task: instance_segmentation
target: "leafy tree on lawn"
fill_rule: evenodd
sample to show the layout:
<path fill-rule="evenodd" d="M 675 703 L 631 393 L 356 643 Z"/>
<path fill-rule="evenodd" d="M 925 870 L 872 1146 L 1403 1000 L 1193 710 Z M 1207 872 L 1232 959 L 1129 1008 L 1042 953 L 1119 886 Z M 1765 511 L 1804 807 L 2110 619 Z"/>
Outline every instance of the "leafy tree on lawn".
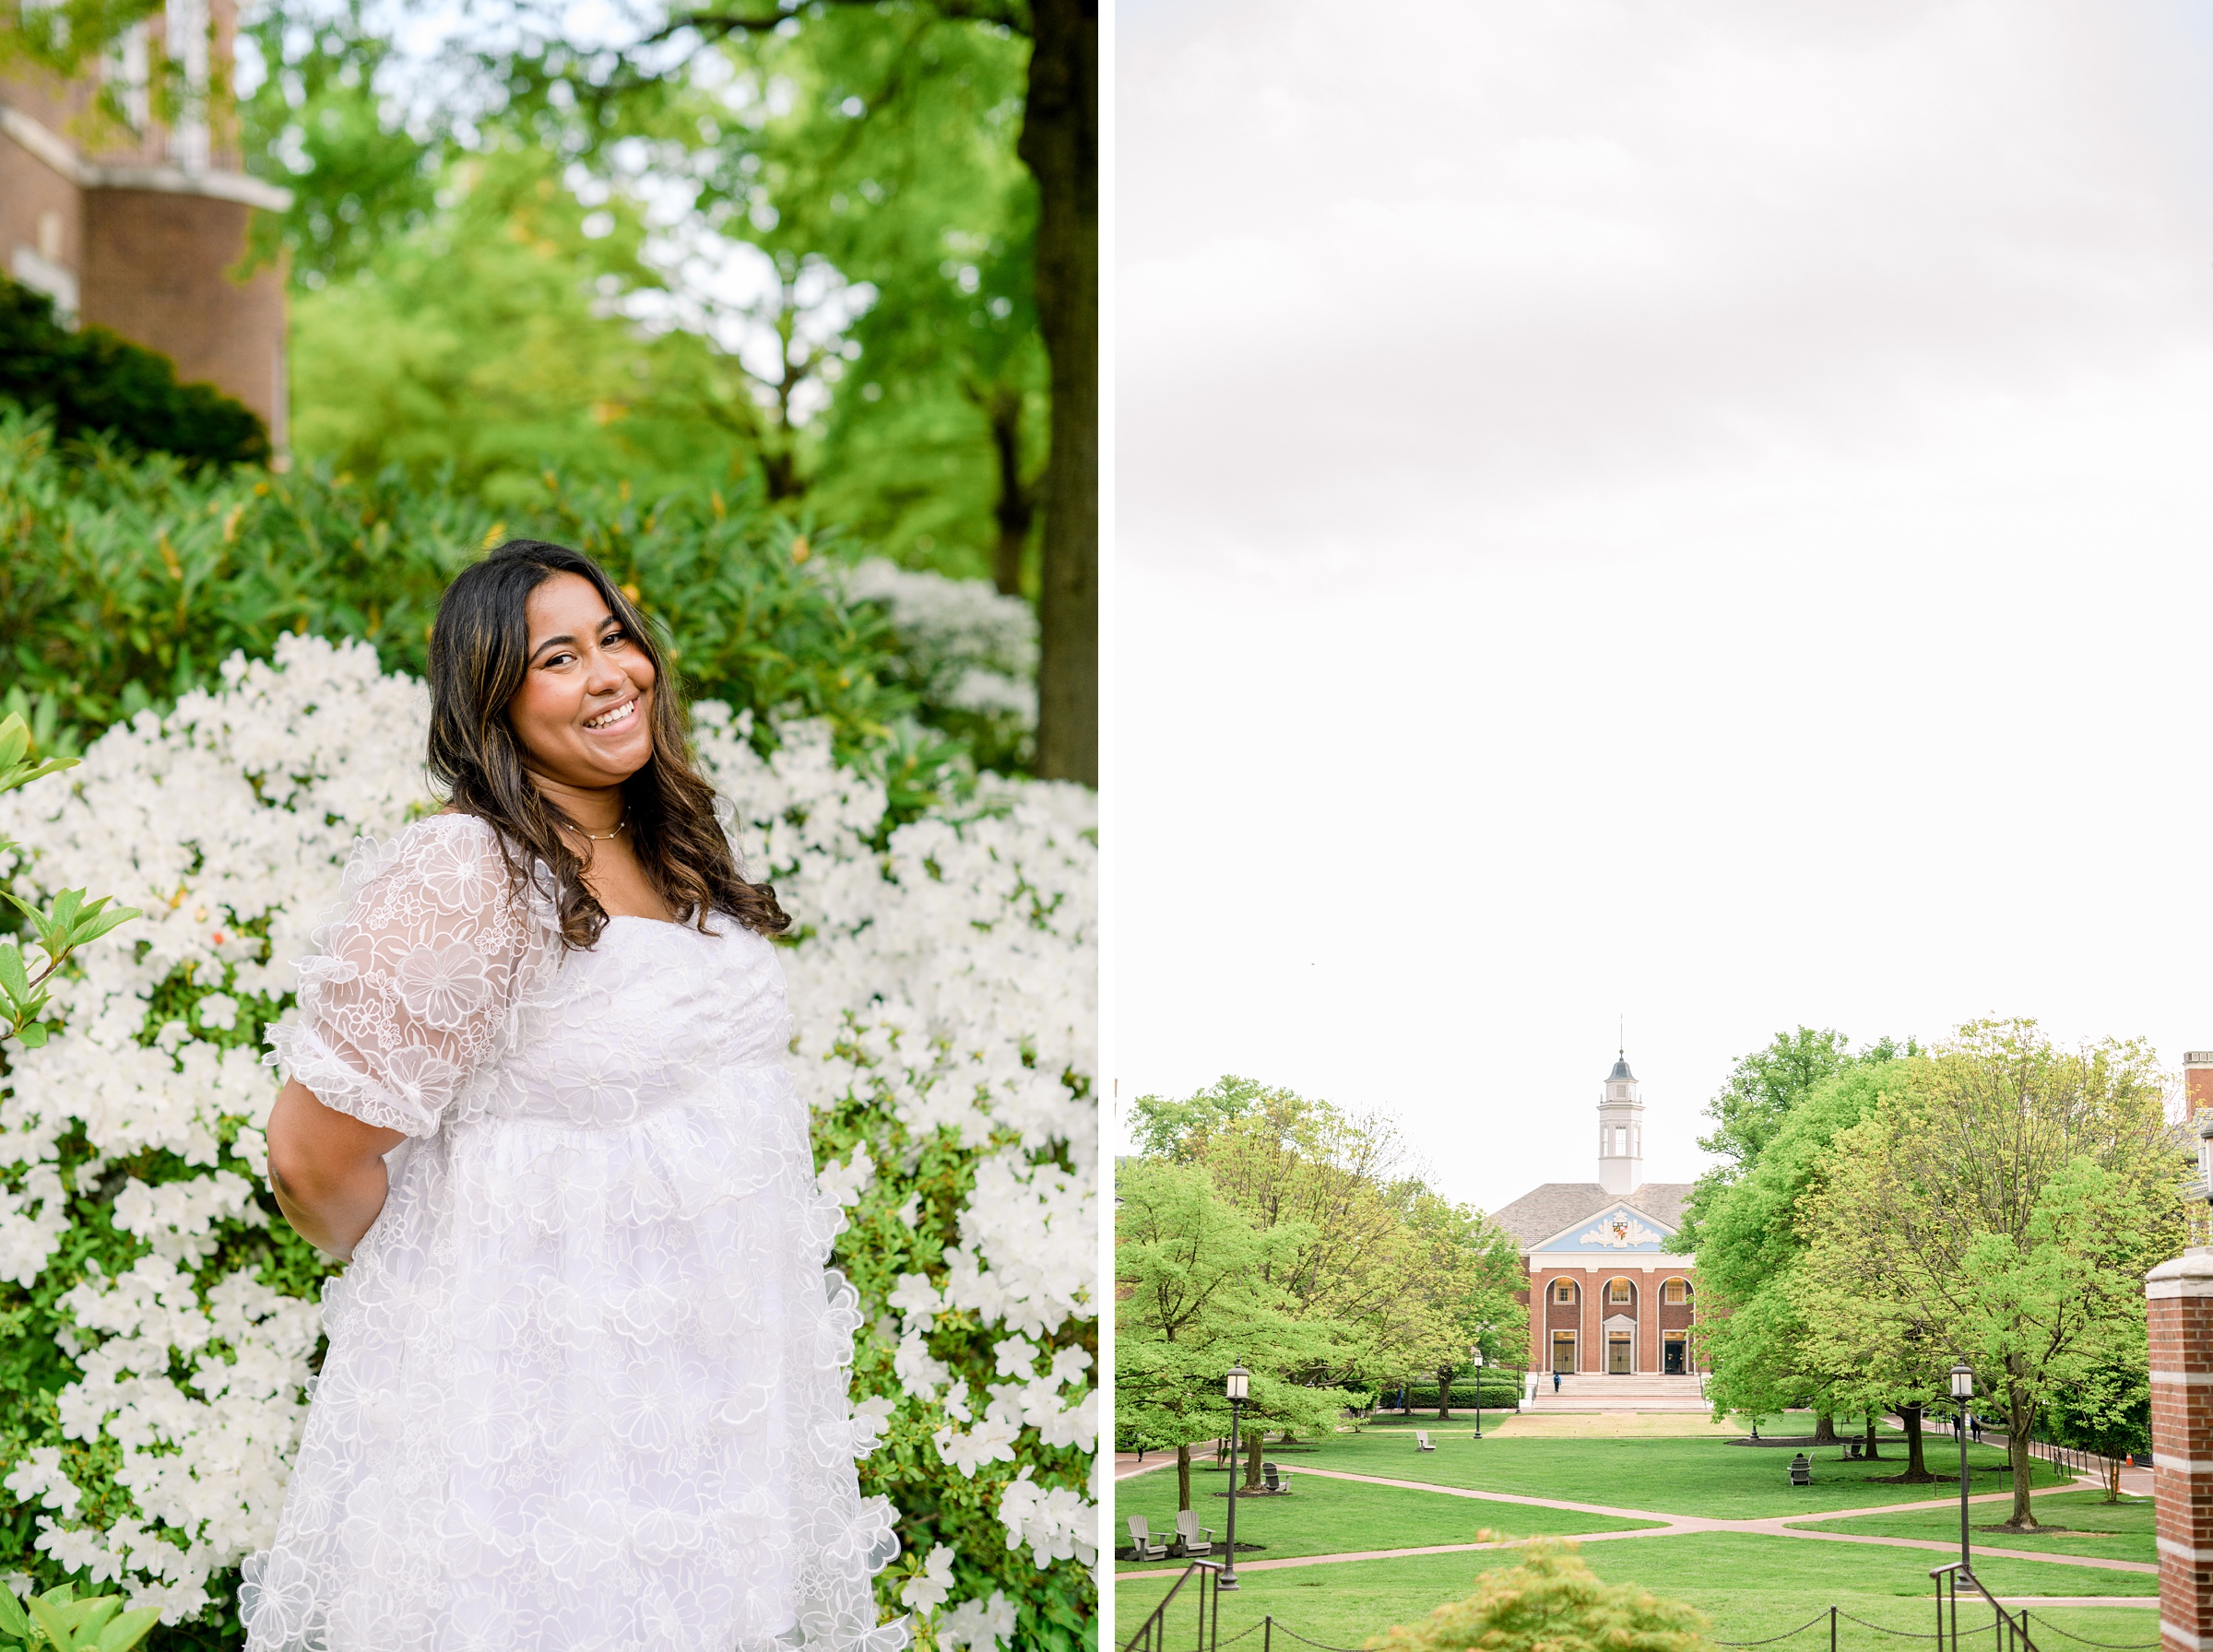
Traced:
<path fill-rule="evenodd" d="M 2121 1500 L 2120 1471 L 2129 1454 L 2148 1454 L 2150 1450 L 2148 1365 L 2148 1345 L 2141 1337 L 2133 1340 L 2124 1334 L 2112 1355 L 2092 1364 L 2078 1383 L 2051 1397 L 2045 1410 L 2046 1434 L 2056 1445 L 2095 1454 L 2107 1458 L 2106 1503 Z"/>
<path fill-rule="evenodd" d="M 1869 1116 L 1834 1139 L 1824 1186 L 1813 1195 L 1797 1292 L 1817 1365 L 1834 1369 L 1852 1358 L 1904 1364 L 1911 1345 L 1929 1353 L 1948 1345 L 1975 1367 L 1980 1393 L 2004 1411 L 2015 1497 L 2006 1529 L 2032 1529 L 2030 1440 L 2041 1415 L 2060 1395 L 2083 1391 L 2094 1373 L 2142 1348 L 2142 1274 L 2183 1243 L 2179 1187 L 2191 1164 L 2164 1121 L 2164 1082 L 2152 1052 L 2140 1042 L 2108 1040 L 2070 1050 L 2053 1044 L 2030 1020 L 1970 1022 L 1929 1055 L 1906 1060 L 1907 1083 L 1886 1091 Z"/>
<path fill-rule="evenodd" d="M 1791 1222 L 1803 1180 L 1803 1164 L 1794 1160 L 1780 1177 L 1737 1201 L 1734 1192 L 1754 1177 L 1767 1150 L 1803 1102 L 1828 1080 L 1856 1067 L 1888 1061 L 1901 1047 L 1887 1037 L 1854 1054 L 1841 1032 L 1800 1026 L 1741 1058 L 1706 1110 L 1715 1127 L 1698 1145 L 1722 1161 L 1697 1180 L 1669 1249 L 1698 1256 L 1700 1280 L 1700 1333 L 1720 1380 L 1708 1386 L 1720 1411 L 1739 1409 L 1754 1415 L 1815 1400 L 1817 1444 L 1834 1441 L 1833 1413 L 1790 1376 L 1791 1320 L 1782 1298 L 1754 1306 L 1760 1287 L 1777 1277 L 1800 1245 Z M 1727 1204 L 1717 1252 L 1707 1226 Z M 1733 1338 L 1718 1329 L 1723 1316 L 1745 1314 Z M 1731 1375 L 1721 1374 L 1722 1343 L 1730 1342 Z"/>
<path fill-rule="evenodd" d="M 1808 1403 L 1826 1420 L 1856 1399 L 1808 1366 L 1805 1352 L 1807 1323 L 1792 1292 L 1793 1280 L 1808 1242 L 1801 1221 L 1826 1177 L 1831 1143 L 1872 1111 L 1886 1088 L 1903 1084 L 1903 1074 L 1896 1061 L 1851 1062 L 1840 1066 L 1793 1100 L 1775 1132 L 1738 1179 L 1713 1188 L 1707 1204 L 1697 1253 L 1700 1300 L 1698 1332 L 1712 1368 L 1706 1389 L 1718 1416 L 1733 1410 L 1757 1416 Z"/>
<path fill-rule="evenodd" d="M 1327 1359 L 1327 1328 L 1299 1323 L 1287 1313 L 1284 1293 L 1267 1280 L 1269 1268 L 1305 1236 L 1295 1224 L 1263 1231 L 1218 1197 L 1204 1170 L 1137 1159 L 1117 1168 L 1116 1421 L 1118 1434 L 1139 1446 L 1177 1449 L 1179 1509 L 1190 1509 L 1190 1446 L 1227 1436 L 1230 1418 L 1223 1380 L 1230 1366 L 1243 1362 L 1254 1374 L 1247 1416 L 1254 1422 L 1256 1441 L 1267 1421 L 1309 1423 L 1318 1407 L 1332 1417 L 1344 1400 L 1336 1391 L 1304 1388 L 1281 1377 L 1281 1368 Z"/>
<path fill-rule="evenodd" d="M 1222 1196 L 1263 1230 L 1295 1224 L 1304 1236 L 1270 1265 L 1269 1281 L 1283 1291 L 1298 1318 L 1337 1328 L 1331 1358 L 1299 1374 L 1304 1381 L 1332 1387 L 1360 1375 L 1414 1370 L 1433 1374 L 1462 1357 L 1479 1327 L 1487 1323 L 1512 1336 L 1525 1322 L 1526 1310 L 1513 1299 L 1521 1283 L 1513 1242 L 1479 1212 L 1441 1198 L 1414 1171 L 1402 1136 L 1386 1117 L 1355 1115 L 1290 1091 L 1226 1077 L 1209 1090 L 1184 1100 L 1142 1097 L 1133 1109 L 1133 1128 L 1149 1151 L 1207 1169 Z"/>

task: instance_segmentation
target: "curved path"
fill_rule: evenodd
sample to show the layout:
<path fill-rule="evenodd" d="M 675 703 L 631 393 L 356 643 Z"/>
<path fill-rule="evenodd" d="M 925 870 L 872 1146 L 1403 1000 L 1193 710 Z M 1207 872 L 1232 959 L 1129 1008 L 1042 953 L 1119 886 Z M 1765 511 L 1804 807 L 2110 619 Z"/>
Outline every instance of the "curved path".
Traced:
<path fill-rule="evenodd" d="M 1954 1552 L 1957 1547 L 1949 1542 L 1803 1528 L 1804 1521 L 1837 1521 L 1858 1516 L 1959 1507 L 1956 1498 L 1890 1504 L 1808 1515 L 1797 1514 L 1741 1520 L 1722 1519 L 1484 1491 L 1302 1466 L 1299 1475 L 1350 1481 L 1485 1502 L 1537 1506 L 1575 1513 L 1654 1522 L 1645 1528 L 1552 1536 L 1581 1543 L 1710 1532 L 1769 1536 Z M 1237 1571 L 1286 1568 L 1512 1547 L 1533 1539 L 1500 1543 L 1465 1543 L 1238 1562 Z M 2151 1564 L 1977 1545 L 1977 1555 L 2140 1574 L 2156 1578 L 2159 1567 Z M 1114 1574 L 1115 1582 L 1176 1575 L 1171 1567 Z M 1974 1495 L 1970 1503 L 2009 1502 L 2009 1491 Z M 2083 1488 L 2065 1482 L 2033 1490 L 2032 1496 Z M 2109 1603 L 2132 1604 L 2124 1596 Z"/>

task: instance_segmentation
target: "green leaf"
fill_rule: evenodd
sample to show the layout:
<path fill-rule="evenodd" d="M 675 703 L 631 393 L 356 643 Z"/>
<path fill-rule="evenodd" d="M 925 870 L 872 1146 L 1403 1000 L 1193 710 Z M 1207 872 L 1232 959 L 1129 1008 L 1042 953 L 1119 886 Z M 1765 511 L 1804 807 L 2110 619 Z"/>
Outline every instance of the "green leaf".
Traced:
<path fill-rule="evenodd" d="M 140 914 L 140 909 L 123 907 L 105 908 L 111 897 L 104 896 L 87 906 L 72 926 L 66 944 L 73 947 L 88 944 Z"/>
<path fill-rule="evenodd" d="M 19 1601 L 11 1589 L 0 1586 L 0 1633 L 15 1636 L 19 1640 L 28 1640 L 31 1632 L 31 1626 Z"/>
<path fill-rule="evenodd" d="M 30 745 L 30 730 L 20 714 L 9 714 L 0 725 L 0 773 L 9 770 L 21 762 Z"/>
<path fill-rule="evenodd" d="M 65 1607 L 52 1603 L 50 1596 L 32 1599 L 28 1604 L 30 1614 L 32 1620 L 53 1644 L 57 1652 L 77 1652 L 76 1640 L 67 1624 Z"/>
<path fill-rule="evenodd" d="M 30 1021 L 18 1028 L 14 1035 L 28 1048 L 40 1048 L 48 1041 L 49 1033 L 48 1024 L 41 1021 Z"/>
<path fill-rule="evenodd" d="M 100 1652 L 128 1652 L 141 1642 L 160 1621 L 160 1608 L 149 1607 L 124 1613 L 108 1625 L 98 1644 Z"/>
<path fill-rule="evenodd" d="M 123 1597 L 119 1595 L 91 1598 L 77 1602 L 68 1610 L 72 1630 L 82 1643 L 92 1640 L 100 1630 L 123 1605 Z"/>
<path fill-rule="evenodd" d="M 30 991 L 28 973 L 18 944 L 12 942 L 0 943 L 0 991 L 12 1000 L 21 1001 Z"/>

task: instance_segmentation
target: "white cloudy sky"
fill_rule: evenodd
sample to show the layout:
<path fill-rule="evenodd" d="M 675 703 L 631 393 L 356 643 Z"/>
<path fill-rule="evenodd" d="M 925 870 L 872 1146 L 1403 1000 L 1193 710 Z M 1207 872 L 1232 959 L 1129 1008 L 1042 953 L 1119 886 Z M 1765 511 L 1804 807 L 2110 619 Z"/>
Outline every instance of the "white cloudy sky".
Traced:
<path fill-rule="evenodd" d="M 1593 1104 L 1620 1014 L 1645 1089 L 1651 1177 L 1694 1175 L 1698 1112 L 1737 1055 L 1796 1022 L 1929 1037 L 1981 1013 L 2032 1013 L 2063 1035 L 2145 1035 L 2171 1064 L 2213 1038 L 2213 35 L 2180 4 L 1718 0 L 1128 0 L 1118 11 L 1113 827 L 1110 1068 L 1122 1099 L 1240 1073 L 1402 1116 L 1451 1193 L 1494 1207 L 1537 1181 L 1593 1175 Z"/>

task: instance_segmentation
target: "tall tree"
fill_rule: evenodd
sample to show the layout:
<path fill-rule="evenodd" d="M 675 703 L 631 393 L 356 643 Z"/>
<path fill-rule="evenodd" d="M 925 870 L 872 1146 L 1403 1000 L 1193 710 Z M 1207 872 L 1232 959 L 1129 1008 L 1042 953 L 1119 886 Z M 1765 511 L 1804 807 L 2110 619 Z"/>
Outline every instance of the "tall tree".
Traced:
<path fill-rule="evenodd" d="M 1301 1323 L 1289 1313 L 1287 1299 L 1268 1279 L 1270 1266 L 1304 1236 L 1294 1223 L 1262 1231 L 1216 1195 L 1209 1176 L 1196 1168 L 1137 1159 L 1118 1167 L 1116 1181 L 1116 1433 L 1131 1443 L 1177 1450 L 1180 1509 L 1191 1508 L 1190 1448 L 1194 1442 L 1222 1438 L 1230 1427 L 1223 1377 L 1241 1361 L 1254 1373 L 1249 1414 L 1256 1427 L 1313 1425 L 1335 1415 L 1346 1400 L 1337 1390 L 1308 1388 L 1283 1376 L 1284 1367 L 1309 1366 L 1328 1358 L 1328 1328 Z"/>
<path fill-rule="evenodd" d="M 1269 1264 L 1268 1275 L 1299 1317 L 1336 1328 L 1331 1360 L 1302 1374 L 1305 1380 L 1335 1386 L 1363 1373 L 1420 1369 L 1433 1372 L 1463 1355 L 1478 1326 L 1496 1325 L 1502 1337 L 1520 1336 L 1528 1310 L 1513 1299 L 1522 1284 L 1514 1242 L 1482 1213 L 1438 1196 L 1414 1170 L 1396 1126 L 1379 1115 L 1357 1115 L 1288 1090 L 1227 1078 L 1189 1099 L 1141 1098 L 1133 1109 L 1136 1132 L 1150 1152 L 1206 1169 L 1223 1196 L 1262 1230 L 1296 1226 L 1302 1238 Z"/>
<path fill-rule="evenodd" d="M 1809 1245 L 1794 1292 L 1814 1344 L 1828 1343 L 1831 1369 L 1852 1361 L 1902 1363 L 1956 1350 L 1976 1371 L 1984 1407 L 1994 1400 L 2006 1417 L 2015 1494 L 2008 1529 L 2032 1528 L 2030 1441 L 2041 1413 L 2061 1394 L 2078 1390 L 2115 1355 L 2142 1348 L 2142 1273 L 2183 1243 L 2180 1186 L 2191 1164 L 2164 1121 L 2164 1083 L 2151 1051 L 2140 1043 L 2109 1040 L 2070 1050 L 2055 1045 L 2029 1020 L 1970 1022 L 1928 1056 L 1905 1061 L 1908 1083 L 1887 1091 L 1868 1118 L 1838 1136 L 1828 1156 L 1827 1186 L 1811 1198 Z"/>
<path fill-rule="evenodd" d="M 1902 1065 L 1892 1060 L 1846 1058 L 1779 1109 L 1776 1127 L 1739 1178 L 1711 1187 L 1696 1240 L 1699 1291 L 1699 1337 L 1713 1369 L 1706 1389 L 1718 1412 L 1734 1410 L 1758 1415 L 1808 1403 L 1825 1420 L 1861 1398 L 1811 1365 L 1806 1353 L 1807 1324 L 1791 1289 L 1809 1240 L 1801 1219 L 1827 1180 L 1833 1141 L 1872 1112 L 1884 1093 L 1905 1083 Z"/>
<path fill-rule="evenodd" d="M 563 37 L 564 12 L 544 0 L 518 0 L 507 16 L 524 26 L 522 44 L 506 43 L 491 56 L 521 100 L 600 149 L 645 130 L 674 138 L 667 113 L 696 86 L 701 66 L 726 46 L 753 59 L 813 50 L 846 61 L 861 36 L 883 44 L 882 67 L 867 80 L 844 88 L 832 105 L 856 127 L 896 124 L 914 107 L 908 91 L 927 82 L 950 35 L 1023 41 L 1029 46 L 1016 152 L 1036 185 L 1036 213 L 1031 287 L 1051 378 L 1051 431 L 1041 489 L 1039 773 L 1097 783 L 1097 0 L 704 0 L 671 8 L 634 43 L 610 48 L 574 46 Z M 731 235 L 781 233 L 781 209 L 760 210 L 775 188 L 758 149 L 738 146 L 755 164 L 743 174 L 704 181 L 740 209 L 723 221 Z M 729 133 L 718 123 L 690 148 L 716 148 Z M 845 194 L 842 212 L 860 218 L 866 195 Z M 827 160 L 841 165 L 862 139 L 828 151 Z M 870 280 L 867 269 L 848 269 L 849 278 Z"/>

